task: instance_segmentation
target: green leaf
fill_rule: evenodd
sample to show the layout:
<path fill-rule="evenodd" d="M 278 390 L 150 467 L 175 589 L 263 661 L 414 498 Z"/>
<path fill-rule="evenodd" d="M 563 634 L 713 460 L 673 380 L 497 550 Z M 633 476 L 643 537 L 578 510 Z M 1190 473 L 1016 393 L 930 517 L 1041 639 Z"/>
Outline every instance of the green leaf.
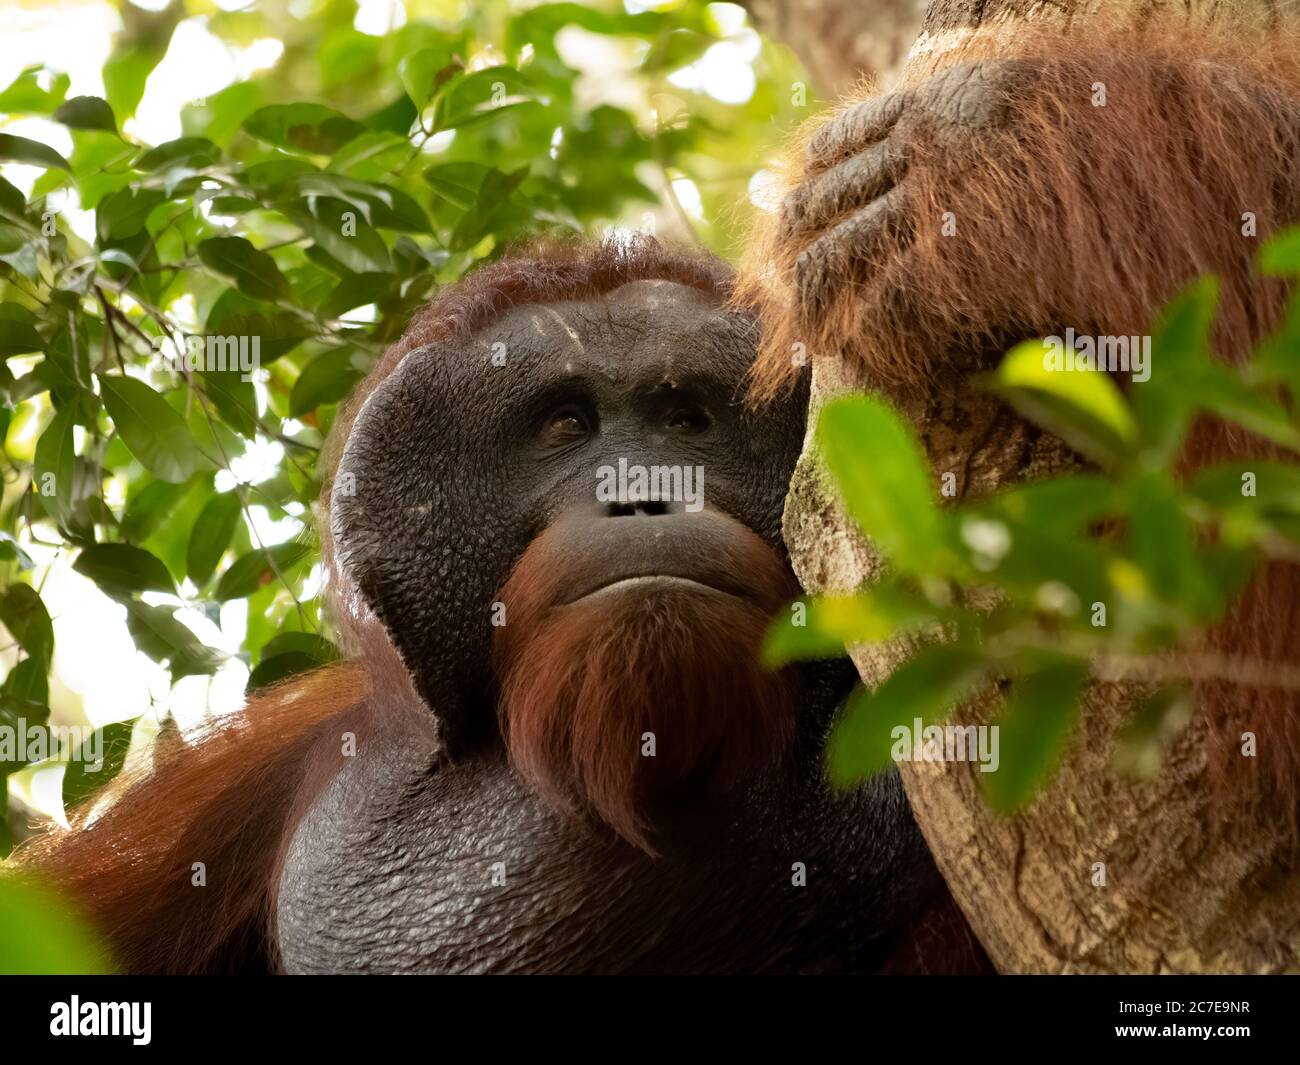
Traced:
<path fill-rule="evenodd" d="M 338 349 L 322 354 L 307 365 L 294 383 L 290 399 L 290 415 L 297 417 L 315 409 L 322 404 L 336 402 L 345 397 L 363 374 L 354 363 L 355 353 L 348 349 Z"/>
<path fill-rule="evenodd" d="M 484 164 L 472 162 L 457 162 L 451 163 L 435 164 L 424 171 L 423 177 L 436 193 L 461 210 L 467 210 L 473 205 L 486 178 L 495 169 Z"/>
<path fill-rule="evenodd" d="M 433 97 L 441 81 L 439 76 L 452 65 L 452 52 L 449 46 L 421 49 L 404 57 L 398 64 L 398 75 L 407 94 L 418 109 L 423 109 Z"/>
<path fill-rule="evenodd" d="M 944 614 L 916 593 L 886 580 L 855 596 L 839 597 L 821 597 L 811 600 L 800 600 L 784 609 L 768 630 L 763 650 L 763 662 L 769 668 L 776 668 L 792 661 L 841 657 L 849 645 L 879 643 L 939 619 Z"/>
<path fill-rule="evenodd" d="M 337 651 L 330 642 L 315 634 L 303 632 L 289 632 L 278 635 L 263 648 L 261 661 L 251 673 L 247 686 L 249 691 L 270 685 L 294 675 L 312 670 L 337 659 Z"/>
<path fill-rule="evenodd" d="M 107 725 L 97 731 L 75 752 L 70 753 L 63 779 L 63 801 L 66 809 L 71 809 L 88 798 L 115 777 L 123 767 L 130 744 L 135 723 L 133 719 Z"/>
<path fill-rule="evenodd" d="M 66 74 L 51 74 L 39 66 L 31 66 L 18 75 L 0 95 L 0 111 L 9 114 L 52 114 L 68 94 L 68 87 L 72 81 Z M 40 76 L 44 73 L 50 88 L 40 88 Z"/>
<path fill-rule="evenodd" d="M 244 121 L 243 128 L 252 136 L 267 143 L 288 149 L 294 149 L 315 154 L 330 155 L 366 130 L 362 125 L 327 106 L 311 103 L 295 103 L 265 106 L 257 110 Z"/>
<path fill-rule="evenodd" d="M 41 87 L 39 80 L 44 68 L 37 65 L 26 68 L 0 95 L 0 112 L 11 114 L 27 113 L 48 115 L 54 112 L 63 101 L 70 84 L 70 78 L 66 73 L 52 74 L 46 72 L 50 86 L 48 90 Z"/>
<path fill-rule="evenodd" d="M 8 630 L 10 634 L 30 657 L 46 664 L 47 668 L 53 654 L 54 640 L 51 619 L 39 594 L 27 584 L 13 584 L 0 595 L 0 621 Z"/>
<path fill-rule="evenodd" d="M 207 166 L 221 157 L 221 150 L 208 139 L 201 137 L 182 137 L 161 144 L 147 152 L 134 163 L 135 169 L 143 171 L 155 171 L 182 162 L 195 167 Z"/>
<path fill-rule="evenodd" d="M 512 196 L 529 174 L 526 166 L 509 173 L 503 173 L 495 168 L 489 169 L 477 191 L 473 205 L 457 223 L 453 231 L 450 246 L 453 251 L 466 251 L 472 248 L 498 225 L 499 220 L 508 215 Z"/>
<path fill-rule="evenodd" d="M 375 271 L 384 272 L 392 269 L 387 245 L 374 228 L 363 224 L 357 225 L 354 234 L 344 235 L 344 224 L 348 213 L 357 213 L 351 204 L 333 197 L 318 196 L 312 199 L 310 211 L 286 207 L 281 211 L 304 231 L 325 252 L 349 271 L 356 273 Z"/>
<path fill-rule="evenodd" d="M 20 190 L 5 179 L 0 178 L 0 214 L 8 214 L 16 218 L 20 218 L 24 212 L 26 204 L 26 198 Z"/>
<path fill-rule="evenodd" d="M 232 288 L 223 293 L 213 305 L 206 322 L 207 333 L 214 336 L 260 338 L 260 362 L 264 366 L 285 354 L 315 333 L 299 315 L 273 309 L 265 304 L 249 299 L 237 290 Z"/>
<path fill-rule="evenodd" d="M 320 305 L 318 309 L 320 314 L 328 318 L 337 318 L 349 311 L 370 304 L 381 304 L 392 295 L 397 279 L 392 274 L 379 272 L 368 272 L 354 275 L 350 278 L 341 280 Z"/>
<path fill-rule="evenodd" d="M 1195 529 L 1181 507 L 1177 490 L 1169 473 L 1146 475 L 1133 483 L 1129 529 L 1135 561 L 1158 596 L 1168 603 L 1192 610 L 1200 593 L 1195 552 Z"/>
<path fill-rule="evenodd" d="M 198 248 L 199 257 L 209 268 L 233 279 L 241 291 L 254 298 L 275 301 L 290 290 L 287 281 L 270 255 L 254 247 L 250 241 L 242 237 L 216 237 L 203 241 Z"/>
<path fill-rule="evenodd" d="M 44 144 L 26 138 L 0 133 L 0 161 L 9 161 L 23 163 L 47 168 L 56 167 L 70 172 L 71 168 L 68 163 L 58 152 Z"/>
<path fill-rule="evenodd" d="M 296 183 L 300 194 L 304 196 L 326 195 L 351 203 L 359 209 L 370 224 L 386 229 L 409 232 L 430 232 L 429 220 L 417 202 L 399 189 L 388 185 L 362 181 L 339 174 L 313 172 L 300 176 Z"/>
<path fill-rule="evenodd" d="M 134 456 L 158 479 L 174 483 L 183 483 L 207 462 L 196 445 L 185 422 L 158 393 L 142 382 L 133 378 L 113 375 L 100 375 L 100 387 L 105 406 L 119 434 Z"/>
<path fill-rule="evenodd" d="M 44 659 L 28 657 L 16 663 L 10 670 L 4 681 L 2 689 L 6 708 L 11 710 L 16 709 L 15 703 L 20 704 L 22 711 L 20 715 L 30 723 L 40 723 L 49 719 L 49 689 L 48 678 L 49 664 Z"/>
<path fill-rule="evenodd" d="M 977 649 L 950 644 L 926 647 L 894 671 L 876 690 L 859 689 L 850 698 L 834 727 L 827 751 L 828 776 L 834 786 L 844 788 L 890 768 L 896 758 L 907 758 L 916 740 L 914 723 L 919 720 L 922 728 L 944 720 L 961 703 L 975 694 L 988 678 L 992 666 Z"/>
<path fill-rule="evenodd" d="M 1001 813 L 1012 813 L 1027 806 L 1046 783 L 1066 750 L 1077 716 L 1088 668 L 1084 661 L 1063 659 L 1016 681 L 1005 709 L 993 727 L 998 729 L 999 764 L 995 771 L 979 773 L 984 793 L 991 807 Z"/>
<path fill-rule="evenodd" d="M 867 536 L 876 542 L 894 564 L 904 571 L 931 574 L 947 572 L 950 567 L 944 519 L 935 502 L 929 465 L 918 441 L 902 417 L 882 399 L 871 396 L 847 396 L 832 401 L 824 407 L 817 422 L 816 436 L 822 457 L 840 489 L 849 514 Z"/>
<path fill-rule="evenodd" d="M 72 905 L 52 891 L 14 873 L 0 878 L 0 974 L 40 976 L 57 975 L 102 975 L 112 972 L 107 946 L 93 927 Z"/>
<path fill-rule="evenodd" d="M 1026 525 L 1064 535 L 1075 535 L 1086 531 L 1090 526 L 1113 513 L 1118 504 L 1113 482 L 1099 475 L 1087 474 L 1069 474 L 1015 486 L 965 504 L 963 511 L 1002 516 L 1017 525 Z"/>
<path fill-rule="evenodd" d="M 433 128 L 437 131 L 457 129 L 524 104 L 539 103 L 541 99 L 527 78 L 512 67 L 497 66 L 455 77 L 438 92 L 434 107 Z"/>
<path fill-rule="evenodd" d="M 164 523 L 180 504 L 190 489 L 190 485 L 179 485 L 151 479 L 144 486 L 133 485 L 134 492 L 129 498 L 122 518 L 121 529 L 124 537 L 129 541 L 138 543 L 147 539 Z"/>
<path fill-rule="evenodd" d="M 210 96 L 201 104 L 191 104 L 182 108 L 182 128 L 186 136 L 201 135 L 219 145 L 226 146 L 240 129 L 242 124 L 264 99 L 267 91 L 259 79 L 237 82 Z"/>
<path fill-rule="evenodd" d="M 102 98 L 91 96 L 79 96 L 68 100 L 57 109 L 52 116 L 54 120 L 74 129 L 95 130 L 117 134 L 117 123 L 111 107 Z"/>
<path fill-rule="evenodd" d="M 25 312 L 25 308 L 9 303 L 2 303 L 0 307 L 0 358 L 44 350 L 44 342 L 32 324 L 30 313 L 21 316 L 16 312 Z"/>
<path fill-rule="evenodd" d="M 122 241 L 144 231 L 150 213 L 166 200 L 162 190 L 128 187 L 117 191 L 102 200 L 96 210 L 96 229 L 102 245 Z"/>
<path fill-rule="evenodd" d="M 1222 365 L 1214 365 L 1207 368 L 1201 376 L 1189 384 L 1189 389 L 1199 406 L 1243 427 L 1252 432 L 1294 451 L 1300 451 L 1300 431 L 1292 424 L 1289 414 L 1282 404 L 1246 382 L 1235 368 Z"/>
<path fill-rule="evenodd" d="M 114 111 L 126 118 L 134 113 L 143 95 L 149 75 L 165 55 L 171 33 L 169 26 L 164 34 L 149 36 L 153 39 L 120 42 L 103 66 L 102 74 L 106 96 Z"/>
<path fill-rule="evenodd" d="M 293 540 L 264 549 L 256 549 L 240 557 L 222 574 L 213 596 L 218 601 L 243 598 L 255 592 L 264 584 L 274 580 L 276 571 L 282 573 L 311 553 L 308 545 Z"/>
<path fill-rule="evenodd" d="M 219 652 L 202 644 L 192 631 L 175 617 L 175 608 L 149 605 L 138 600 L 128 600 L 124 603 L 128 613 L 128 629 L 138 649 L 157 662 L 168 664 L 173 682 L 187 675 L 211 675 L 227 657 Z"/>
<path fill-rule="evenodd" d="M 17 541 L 11 533 L 0 530 L 0 561 L 16 565 L 21 570 L 29 570 L 34 568 L 35 563 Z"/>
<path fill-rule="evenodd" d="M 1286 229 L 1271 238 L 1259 252 L 1259 261 L 1261 273 L 1272 276 L 1293 276 L 1300 275 L 1300 226 Z"/>
<path fill-rule="evenodd" d="M 1104 371 L 1080 369 L 1058 357 L 1064 346 L 1031 339 L 1016 346 L 1004 358 L 989 385 L 1028 418 L 1064 439 L 1071 447 L 1094 460 L 1110 465 L 1122 465 L 1133 453 L 1137 440 L 1137 424 L 1116 383 Z"/>
<path fill-rule="evenodd" d="M 1150 380 L 1134 384 L 1130 398 L 1140 431 L 1144 467 L 1160 470 L 1173 460 L 1181 446 L 1194 410 L 1194 396 L 1189 384 L 1210 369 L 1210 333 L 1218 297 L 1218 283 L 1210 276 L 1189 285 L 1164 308 L 1153 329 Z"/>
<path fill-rule="evenodd" d="M 241 500 L 235 491 L 215 495 L 208 501 L 191 531 L 186 554 L 186 567 L 189 578 L 200 588 L 207 583 L 224 553 L 230 545 L 242 512 Z"/>
<path fill-rule="evenodd" d="M 176 594 L 176 587 L 166 566 L 155 556 L 142 548 L 122 543 L 99 543 L 82 550 L 73 566 L 74 570 L 93 581 L 106 593 L 115 596 L 148 591 L 155 591 Z"/>
<path fill-rule="evenodd" d="M 41 435 L 35 450 L 35 477 L 33 488 L 50 514 L 61 527 L 70 523 L 76 472 L 76 460 L 73 431 L 76 420 L 76 412 L 71 406 L 59 411 Z"/>

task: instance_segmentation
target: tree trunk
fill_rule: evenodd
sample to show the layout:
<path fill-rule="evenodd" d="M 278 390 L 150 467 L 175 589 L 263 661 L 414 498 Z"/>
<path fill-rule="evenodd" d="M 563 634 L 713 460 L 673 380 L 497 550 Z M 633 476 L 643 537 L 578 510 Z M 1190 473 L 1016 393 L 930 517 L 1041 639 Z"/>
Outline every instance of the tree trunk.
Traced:
<path fill-rule="evenodd" d="M 847 95 L 863 77 L 876 79 L 883 88 L 894 82 L 921 23 L 926 0 L 740 0 L 766 35 L 789 46 L 813 78 L 819 92 L 831 101 Z"/>
<path fill-rule="evenodd" d="M 1010 818 L 997 817 L 984 805 L 971 763 L 909 763 L 900 767 L 914 812 L 954 895 L 999 971 L 1016 973 L 1273 972 L 1300 969 L 1300 868 L 1292 826 L 1276 810 L 1216 802 L 1208 764 L 1207 726 L 1200 716 L 1182 733 L 1155 780 L 1135 785 L 1107 768 L 1130 694 L 1101 684 L 1092 690 L 1064 763 L 1049 787 L 1028 811 Z M 1014 481 L 1064 469 L 1073 461 L 1061 446 L 1041 437 L 1032 444 L 1023 425 L 993 400 L 967 386 L 937 381 L 930 396 L 905 407 L 938 472 L 956 472 L 959 493 L 982 494 Z M 1069 23 L 1102 8 L 1144 19 L 1171 17 L 1216 20 L 1232 16 L 1242 5 L 1218 0 L 933 0 L 900 78 L 904 85 L 922 80 L 977 37 L 983 47 L 1013 44 L 1024 21 L 1054 19 Z M 785 533 L 799 577 L 809 591 L 851 590 L 878 572 L 879 559 L 838 506 L 806 447 L 786 502 Z M 869 388 L 842 364 L 819 361 L 814 370 L 812 413 L 836 393 Z M 853 657 L 866 684 L 879 684 L 906 651 L 895 646 L 859 648 Z M 1245 18 L 1278 19 L 1275 3 L 1252 0 Z M 976 724 L 987 721 L 996 706 L 965 707 L 957 717 Z"/>

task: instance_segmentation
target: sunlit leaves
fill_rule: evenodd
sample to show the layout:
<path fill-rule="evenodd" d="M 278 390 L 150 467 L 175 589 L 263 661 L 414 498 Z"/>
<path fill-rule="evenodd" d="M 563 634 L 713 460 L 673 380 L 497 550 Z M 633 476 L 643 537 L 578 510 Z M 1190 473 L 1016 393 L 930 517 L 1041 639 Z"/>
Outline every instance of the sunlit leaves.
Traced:
<path fill-rule="evenodd" d="M 162 143 L 140 156 L 134 163 L 136 169 L 144 171 L 154 171 L 183 162 L 190 166 L 203 166 L 213 162 L 220 158 L 220 149 L 210 141 L 202 137 L 183 137 Z"/>
<path fill-rule="evenodd" d="M 70 170 L 68 162 L 56 151 L 40 142 L 10 134 L 0 133 L 0 161 L 11 161 L 43 167 L 53 167 Z"/>
<path fill-rule="evenodd" d="M 262 586 L 272 581 L 286 570 L 307 557 L 311 549 L 307 544 L 296 542 L 287 542 L 267 548 L 258 548 L 240 557 L 220 576 L 213 597 L 219 601 L 246 597 Z"/>
<path fill-rule="evenodd" d="M 315 154 L 330 155 L 363 131 L 363 126 L 337 111 L 324 105 L 308 103 L 270 105 L 259 109 L 244 120 L 243 127 L 250 135 L 278 147 Z"/>
<path fill-rule="evenodd" d="M 1151 347 L 1151 372 L 1155 377 L 1130 390 L 1131 400 L 1142 438 L 1141 460 L 1152 469 L 1164 468 L 1171 462 L 1181 444 L 1196 404 L 1196 383 L 1210 366 L 1210 331 L 1218 296 L 1218 286 L 1214 278 L 1203 278 L 1184 289 L 1162 312 L 1154 326 Z"/>
<path fill-rule="evenodd" d="M 204 241 L 198 247 L 198 255 L 205 265 L 235 281 L 240 290 L 249 296 L 257 299 L 274 300 L 288 292 L 288 283 L 271 256 L 253 246 L 250 241 L 242 237 L 215 237 Z"/>
<path fill-rule="evenodd" d="M 336 402 L 346 396 L 361 376 L 352 352 L 344 349 L 323 353 L 307 365 L 295 383 L 290 396 L 289 407 L 290 414 L 296 416 L 312 410 L 325 403 Z"/>
<path fill-rule="evenodd" d="M 43 504 L 60 526 L 66 526 L 72 511 L 76 462 L 74 435 L 75 412 L 69 407 L 55 415 L 37 442 L 34 465 L 37 489 Z"/>
<path fill-rule="evenodd" d="M 14 583 L 0 595 L 0 621 L 29 657 L 48 664 L 53 652 L 53 630 L 51 620 L 42 600 L 33 588 L 26 584 Z"/>
<path fill-rule="evenodd" d="M 543 101 L 526 77 L 513 68 L 501 66 L 454 77 L 437 95 L 434 106 L 432 125 L 435 130 L 442 131 L 458 129 L 472 123 L 492 117 L 496 112 L 526 104 Z"/>
<path fill-rule="evenodd" d="M 133 598 L 125 602 L 128 614 L 127 623 L 128 629 L 138 649 L 157 662 L 169 666 L 173 682 L 185 676 L 212 674 L 220 665 L 224 656 L 212 648 L 206 647 L 193 631 L 175 617 L 176 609 L 170 606 L 152 605 Z"/>
<path fill-rule="evenodd" d="M 402 58 L 398 65 L 398 75 L 409 97 L 417 108 L 422 108 L 428 104 L 441 84 L 454 73 L 451 47 L 423 48 Z"/>
<path fill-rule="evenodd" d="M 1051 346 L 1042 341 L 1026 341 L 1011 350 L 1003 360 L 992 382 L 994 388 L 1027 417 L 1052 430 L 1085 455 L 1102 462 L 1118 462 L 1133 449 L 1138 431 L 1132 413 L 1115 383 L 1105 374 L 1096 370 L 1076 368 L 1072 365 L 1053 366 Z"/>
<path fill-rule="evenodd" d="M 60 106 L 52 116 L 54 120 L 74 129 L 97 130 L 116 134 L 117 130 L 116 119 L 108 103 L 101 98 L 92 96 L 81 96 L 70 99 Z"/>
<path fill-rule="evenodd" d="M 158 393 L 142 382 L 128 377 L 105 375 L 99 380 L 105 406 L 116 429 L 137 459 L 160 480 L 178 483 L 185 481 L 204 463 L 204 458 L 185 422 Z"/>
<path fill-rule="evenodd" d="M 26 68 L 6 89 L 0 92 L 0 112 L 8 114 L 51 114 L 62 104 L 70 84 L 70 77 L 65 73 L 42 76 L 42 69 L 39 65 Z"/>
<path fill-rule="evenodd" d="M 72 568 L 94 581 L 104 591 L 116 595 L 154 591 L 175 594 L 175 585 L 165 565 L 157 558 L 142 548 L 122 543 L 99 543 L 83 549 Z"/>
<path fill-rule="evenodd" d="M 75 752 L 67 752 L 72 755 L 66 766 L 63 779 L 63 799 L 65 808 L 70 809 L 85 800 L 115 776 L 122 768 L 129 750 L 135 719 L 109 724 L 98 730 Z"/>
<path fill-rule="evenodd" d="M 189 578 L 198 586 L 203 586 L 213 574 L 220 559 L 229 546 L 238 524 L 242 511 L 241 501 L 235 492 L 216 494 L 206 503 L 191 531 L 186 552 L 186 568 Z"/>
<path fill-rule="evenodd" d="M 820 454 L 841 489 L 848 511 L 863 531 L 898 565 L 909 572 L 942 572 L 946 566 L 948 553 L 944 520 L 936 504 L 929 467 L 923 451 L 905 422 L 885 401 L 866 395 L 834 400 L 822 410 L 816 430 Z"/>
<path fill-rule="evenodd" d="M 945 613 L 914 588 L 892 582 L 887 582 L 853 596 L 831 596 L 795 603 L 780 615 L 769 631 L 763 653 L 764 663 L 771 668 L 800 660 L 837 657 L 851 645 L 880 643 L 921 626 L 932 625 Z"/>
<path fill-rule="evenodd" d="M 263 687 L 329 663 L 338 657 L 334 646 L 318 635 L 298 632 L 288 632 L 280 635 L 271 640 L 263 650 L 263 658 L 250 674 L 249 689 Z"/>
<path fill-rule="evenodd" d="M 1261 251 L 1259 258 L 1260 268 L 1263 273 L 1278 276 L 1300 276 L 1300 228 L 1294 228 L 1283 232 L 1271 239 Z"/>

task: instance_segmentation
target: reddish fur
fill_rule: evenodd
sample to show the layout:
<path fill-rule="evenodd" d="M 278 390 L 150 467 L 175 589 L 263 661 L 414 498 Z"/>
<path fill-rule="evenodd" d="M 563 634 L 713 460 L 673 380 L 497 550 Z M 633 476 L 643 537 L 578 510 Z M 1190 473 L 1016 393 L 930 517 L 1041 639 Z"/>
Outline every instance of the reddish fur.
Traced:
<path fill-rule="evenodd" d="M 764 339 L 752 382 L 758 400 L 790 384 L 796 372 L 789 355 L 798 340 L 815 356 L 839 356 L 886 394 L 922 393 L 938 375 L 960 375 L 979 367 L 961 361 L 963 351 L 986 350 L 1000 328 L 1028 337 L 1055 334 L 1144 335 L 1160 307 L 1189 281 L 1210 272 L 1223 280 L 1215 343 L 1222 358 L 1239 361 L 1281 321 L 1288 288 L 1253 272 L 1254 257 L 1270 233 L 1300 220 L 1300 39 L 1292 22 L 1258 33 L 1234 25 L 1232 34 L 1160 20 L 1146 30 L 1075 24 L 1066 33 L 1021 23 L 998 58 L 1044 58 L 1040 79 L 1015 101 L 1012 125 L 941 142 L 922 129 L 905 181 L 917 232 L 913 245 L 890 244 L 870 266 L 843 264 L 845 286 L 826 307 L 800 309 L 792 299 L 794 262 L 806 245 L 778 237 L 776 218 L 763 220 L 734 298 L 760 308 Z M 1300 694 L 1214 682 L 1198 685 L 1199 703 L 1216 736 L 1212 768 L 1223 792 L 1239 800 L 1265 803 L 1275 816 L 1295 819 L 1300 785 Z M 1300 568 L 1277 562 L 1259 573 L 1224 623 L 1205 638 L 1210 648 L 1271 662 L 1300 664 Z M 1187 470 L 1220 460 L 1273 454 L 1273 449 L 1238 429 L 1200 424 L 1183 460 Z M 1241 732 L 1259 735 L 1259 758 L 1240 757 Z M 789 172 L 792 188 L 821 170 L 798 160 Z M 1257 214 L 1258 238 L 1245 238 L 1240 231 L 1243 210 Z M 941 236 L 940 219 L 946 210 L 956 213 L 957 235 Z M 1107 106 L 1091 106 L 1092 84 L 1106 84 Z M 979 58 L 969 49 L 951 53 L 953 64 Z"/>
<path fill-rule="evenodd" d="M 499 596 L 511 622 L 496 631 L 495 654 L 501 676 L 500 722 L 513 765 L 546 801 L 559 808 L 590 811 L 631 843 L 651 852 L 649 809 L 666 791 L 681 796 L 684 786 L 722 787 L 778 759 L 795 723 L 792 693 L 784 677 L 766 672 L 758 662 L 763 636 L 773 614 L 798 591 L 788 567 L 757 535 L 735 522 L 734 572 L 744 574 L 753 599 L 685 589 L 591 597 L 560 606 L 575 577 L 544 533 L 528 547 Z M 655 734 L 657 751 L 654 758 L 641 756 L 642 733 Z"/>
<path fill-rule="evenodd" d="M 202 972 L 217 967 L 275 963 L 264 956 L 278 862 L 296 805 L 329 777 L 309 772 L 310 752 L 324 722 L 364 708 L 369 683 L 361 665 L 341 662 L 253 697 L 243 712 L 213 719 L 173 748 L 125 769 L 91 805 L 73 816 L 69 831 L 53 830 L 29 842 L 16 853 L 17 864 L 42 875 L 81 906 L 108 936 L 118 965 L 131 972 Z M 207 886 L 192 885 L 194 862 L 206 865 Z"/>
<path fill-rule="evenodd" d="M 791 242 L 780 235 L 774 216 L 759 223 L 736 298 L 761 306 L 765 336 L 753 380 L 759 398 L 793 382 L 792 346 L 800 341 L 814 357 L 842 356 L 881 389 L 919 390 L 937 374 L 960 374 L 971 367 L 952 362 L 955 353 L 995 339 L 990 330 L 1011 327 L 1026 336 L 1048 335 L 1070 325 L 1080 334 L 1146 334 L 1155 311 L 1191 279 L 1212 272 L 1224 279 L 1219 341 L 1224 353 L 1236 358 L 1278 320 L 1285 293 L 1282 283 L 1253 276 L 1253 257 L 1285 213 L 1300 209 L 1296 170 L 1300 157 L 1300 45 L 1288 31 L 1231 40 L 1163 25 L 1156 36 L 1093 29 L 1081 48 L 1079 31 L 1017 36 L 1014 57 L 1045 59 L 1038 77 L 1015 103 L 1015 120 L 1006 127 L 940 140 L 923 130 L 913 146 L 906 184 L 918 233 L 910 245 L 889 244 L 870 268 L 844 263 L 845 286 L 829 306 L 798 308 L 789 297 L 796 258 L 819 233 Z M 787 175 L 792 188 L 822 169 L 800 161 Z M 1257 213 L 1259 238 L 1242 237 L 1240 215 L 1247 210 Z M 1229 69 L 1265 92 L 1247 94 L 1229 87 Z M 1091 107 L 1091 85 L 1106 85 L 1107 106 Z M 942 215 L 956 213 L 957 235 L 941 235 Z M 953 63 L 974 58 L 959 51 Z"/>

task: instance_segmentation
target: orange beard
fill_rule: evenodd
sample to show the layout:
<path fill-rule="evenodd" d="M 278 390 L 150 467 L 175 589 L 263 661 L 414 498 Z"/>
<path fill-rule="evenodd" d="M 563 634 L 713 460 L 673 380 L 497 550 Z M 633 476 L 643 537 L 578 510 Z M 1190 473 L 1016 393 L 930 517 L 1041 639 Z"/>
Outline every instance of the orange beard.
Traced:
<path fill-rule="evenodd" d="M 499 721 L 513 767 L 544 801 L 562 810 L 590 812 L 629 842 L 650 853 L 650 813 L 670 800 L 708 797 L 776 762 L 793 732 L 795 702 L 789 677 L 764 671 L 757 658 L 769 619 L 798 590 L 788 569 L 759 537 L 740 526 L 746 565 L 742 570 L 753 596 L 742 598 L 684 583 L 622 585 L 563 606 L 563 591 L 572 581 L 548 556 L 546 533 L 530 544 L 502 591 L 507 621 L 496 633 L 494 652 L 501 681 Z"/>

